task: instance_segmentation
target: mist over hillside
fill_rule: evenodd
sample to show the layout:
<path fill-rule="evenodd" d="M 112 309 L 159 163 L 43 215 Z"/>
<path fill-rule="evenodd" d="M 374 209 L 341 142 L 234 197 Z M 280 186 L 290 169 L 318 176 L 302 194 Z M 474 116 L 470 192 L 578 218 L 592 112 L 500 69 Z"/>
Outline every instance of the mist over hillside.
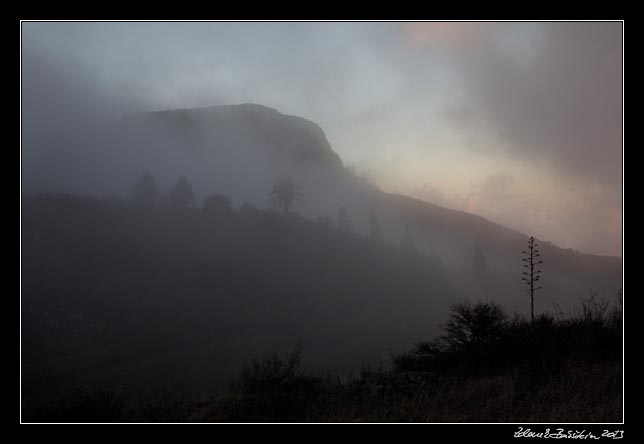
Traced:
<path fill-rule="evenodd" d="M 209 194 L 220 193 L 230 197 L 236 208 L 247 202 L 259 208 L 268 208 L 268 194 L 275 182 L 282 177 L 291 177 L 305 196 L 293 209 L 307 219 L 336 218 L 340 208 L 344 208 L 356 230 L 364 234 L 368 233 L 371 213 L 377 217 L 384 239 L 397 246 L 407 227 L 420 253 L 441 262 L 453 275 L 462 292 L 472 298 L 491 297 L 502 299 L 515 310 L 523 306 L 518 296 L 523 290 L 517 275 L 521 273 L 521 253 L 529 235 L 499 225 L 472 214 L 451 210 L 413 198 L 384 192 L 344 167 L 341 159 L 333 150 L 322 129 L 313 122 L 256 104 L 243 104 L 123 115 L 118 121 L 97 123 L 66 133 L 64 143 L 55 138 L 39 143 L 26 143 L 23 149 L 23 190 L 27 192 L 47 192 L 105 196 L 127 196 L 131 186 L 143 171 L 151 173 L 162 191 L 169 190 L 179 176 L 190 179 L 198 204 Z M 568 308 L 587 293 L 614 294 L 621 286 L 621 259 L 589 255 L 559 248 L 542 239 L 546 291 L 540 305 L 543 309 Z M 494 285 L 481 286 L 461 277 L 471 268 L 473 254 L 477 248 L 483 250 L 489 271 L 497 274 Z"/>
<path fill-rule="evenodd" d="M 182 389 L 199 390 L 221 386 L 235 376 L 244 361 L 301 342 L 307 351 L 306 368 L 317 373 L 343 371 L 388 358 L 389 352 L 436 332 L 439 318 L 445 315 L 449 301 L 456 297 L 438 263 L 415 253 L 323 223 L 244 205 L 240 210 L 199 208 L 141 208 L 127 201 L 100 200 L 73 196 L 29 195 L 23 196 L 23 274 L 30 277 L 24 282 L 23 352 L 25 373 L 30 384 L 63 391 L 79 386 L 121 383 L 153 392 L 167 383 Z"/>

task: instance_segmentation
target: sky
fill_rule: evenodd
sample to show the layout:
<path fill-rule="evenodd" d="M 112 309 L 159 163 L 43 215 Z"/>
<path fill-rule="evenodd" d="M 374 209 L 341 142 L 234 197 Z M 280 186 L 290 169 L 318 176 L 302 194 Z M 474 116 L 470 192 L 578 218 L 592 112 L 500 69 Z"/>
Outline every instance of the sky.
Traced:
<path fill-rule="evenodd" d="M 254 102 L 317 122 L 344 163 L 385 191 L 404 194 L 453 209 L 475 213 L 506 226 L 568 248 L 590 253 L 622 256 L 622 138 L 623 24 L 619 22 L 383 22 L 376 23 L 320 22 L 206 22 L 26 22 L 22 24 L 23 75 L 28 72 L 32 96 L 47 97 L 38 107 L 63 105 L 76 113 L 60 113 L 60 118 L 95 113 L 117 114 L 144 111 Z"/>

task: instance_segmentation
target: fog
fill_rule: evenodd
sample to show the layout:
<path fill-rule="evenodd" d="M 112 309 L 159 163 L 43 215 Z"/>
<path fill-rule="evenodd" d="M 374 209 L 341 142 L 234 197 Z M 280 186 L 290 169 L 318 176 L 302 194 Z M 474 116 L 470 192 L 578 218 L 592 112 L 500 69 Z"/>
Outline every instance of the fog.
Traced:
<path fill-rule="evenodd" d="M 148 399 L 166 390 L 176 394 L 223 390 L 251 359 L 302 344 L 303 367 L 313 374 L 348 375 L 362 365 L 377 365 L 437 334 L 456 301 L 495 302 L 520 320 L 532 315 L 523 259 L 531 235 L 541 250 L 537 314 L 572 313 L 582 297 L 594 295 L 614 302 L 622 287 L 621 23 L 323 23 L 287 23 L 23 22 L 21 36 L 21 223 L 24 391 L 33 408 L 72 391 L 114 386 Z"/>
<path fill-rule="evenodd" d="M 79 23 L 22 23 L 24 159 L 26 167 L 43 159 L 40 149 L 59 159 L 50 147 L 32 147 L 28 140 L 41 132 L 28 126 L 39 125 L 64 133 L 128 113 L 255 102 L 318 123 L 343 161 L 383 190 L 412 195 L 437 204 L 482 215 L 504 225 L 548 239 L 560 245 L 591 253 L 619 255 L 621 250 L 621 23 L 138 23 Z M 484 193 L 485 182 L 501 174 L 511 178 L 501 193 Z M 75 175 L 76 167 L 57 176 Z M 83 150 L 65 158 L 83 157 Z"/>

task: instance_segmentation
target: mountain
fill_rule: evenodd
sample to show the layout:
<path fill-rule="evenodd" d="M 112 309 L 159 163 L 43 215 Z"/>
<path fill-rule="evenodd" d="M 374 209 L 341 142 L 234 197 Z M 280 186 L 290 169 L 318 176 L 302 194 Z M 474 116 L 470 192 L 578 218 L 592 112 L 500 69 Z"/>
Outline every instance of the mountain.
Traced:
<path fill-rule="evenodd" d="M 529 314 L 529 300 L 522 282 L 522 254 L 529 236 L 474 215 L 445 208 L 403 195 L 386 193 L 348 171 L 320 128 L 315 123 L 261 106 L 248 104 L 128 115 L 110 125 L 102 122 L 68 137 L 50 142 L 48 155 L 37 161 L 31 146 L 24 147 L 22 227 L 22 350 L 26 400 L 83 386 L 119 383 L 128 389 L 157 393 L 165 386 L 198 390 L 228 381 L 248 359 L 303 342 L 305 365 L 319 372 L 356 368 L 360 363 L 386 360 L 389 353 L 435 334 L 453 301 L 491 299 L 520 314 Z M 613 299 L 621 288 L 622 259 L 584 254 L 542 242 L 543 288 L 535 298 L 536 312 L 569 310 L 591 292 Z M 181 176 L 187 176 L 198 197 L 194 209 L 141 208 L 123 198 L 143 171 L 150 171 L 165 194 Z M 268 194 L 276 180 L 288 175 L 298 184 L 304 197 L 287 216 L 268 210 Z M 203 199 L 212 193 L 230 196 L 233 209 L 217 216 L 203 208 Z M 368 236 L 372 213 L 380 225 L 381 239 Z M 340 209 L 353 229 L 336 229 Z"/>
<path fill-rule="evenodd" d="M 294 160 L 303 165 L 311 164 L 333 169 L 342 168 L 343 165 L 339 155 L 333 151 L 322 129 L 315 123 L 299 117 L 281 114 L 276 110 L 262 105 L 252 104 L 228 105 L 189 109 L 169 110 L 142 114 L 135 117 L 150 125 L 156 125 L 160 128 L 171 129 L 188 137 L 198 132 L 210 132 L 221 139 L 232 139 L 237 143 L 254 145 L 272 151 L 272 155 Z"/>
<path fill-rule="evenodd" d="M 306 355 L 305 366 L 318 373 L 339 371 L 387 359 L 391 350 L 397 350 L 436 333 L 438 320 L 444 318 L 449 301 L 456 297 L 439 265 L 423 256 L 292 214 L 255 209 L 247 205 L 238 210 L 138 206 L 129 202 L 71 196 L 25 195 L 23 199 L 22 256 L 22 354 L 29 398 L 91 385 L 124 383 L 130 390 L 161 390 L 169 384 L 179 390 L 212 388 L 234 377 L 245 360 L 303 343 Z"/>
<path fill-rule="evenodd" d="M 308 219 L 328 218 L 335 219 L 342 206 L 354 228 L 361 233 L 368 234 L 371 212 L 377 218 L 383 237 L 391 244 L 398 245 L 407 226 L 419 252 L 439 261 L 449 271 L 456 286 L 469 298 L 495 298 L 518 310 L 525 311 L 525 290 L 520 279 L 522 271 L 521 253 L 527 243 L 528 236 L 475 215 L 448 209 L 406 196 L 386 193 L 350 172 L 333 150 L 322 129 L 311 121 L 256 104 L 243 104 L 131 114 L 109 124 L 102 121 L 60 139 L 49 139 L 46 151 L 30 146 L 23 146 L 23 190 L 29 192 L 56 192 L 95 195 L 127 195 L 132 185 L 145 170 L 154 176 L 162 192 L 167 192 L 180 176 L 186 176 L 193 186 L 199 205 L 209 193 L 228 195 L 236 208 L 248 202 L 258 208 L 267 208 L 269 191 L 277 180 L 286 176 L 291 177 L 300 188 L 304 198 L 293 209 Z M 543 264 L 543 288 L 537 306 L 543 310 L 571 307 L 581 297 L 593 292 L 612 298 L 622 286 L 621 258 L 596 256 L 559 248 L 543 239 L 541 243 Z M 487 278 L 483 281 L 471 277 L 473 256 L 476 250 L 482 251 L 487 265 Z"/>
<path fill-rule="evenodd" d="M 188 162 L 199 162 L 203 165 L 226 165 L 225 179 L 231 172 L 236 180 L 223 180 L 209 184 L 201 180 L 208 172 L 189 177 L 199 185 L 195 188 L 231 195 L 239 205 L 247 201 L 258 207 L 266 207 L 266 194 L 276 179 L 283 176 L 291 176 L 303 190 L 304 201 L 295 209 L 306 217 L 315 218 L 322 216 L 335 218 L 340 207 L 344 207 L 355 228 L 365 235 L 368 231 L 371 211 L 377 216 L 385 238 L 392 244 L 399 244 L 405 226 L 409 227 L 419 250 L 428 256 L 438 259 L 452 274 L 455 283 L 465 295 L 474 299 L 488 297 L 500 299 L 513 308 L 525 309 L 525 290 L 520 279 L 522 271 L 521 252 L 527 244 L 528 235 L 502 226 L 476 215 L 448 209 L 406 196 L 386 193 L 345 169 L 339 155 L 334 152 L 321 128 L 316 124 L 300 117 L 285 115 L 268 107 L 252 104 L 244 104 L 146 113 L 135 116 L 131 123 L 140 128 L 144 125 L 156 134 L 170 134 L 181 139 L 179 149 L 184 151 Z M 575 305 L 579 298 L 594 292 L 609 297 L 614 296 L 621 287 L 621 258 L 591 255 L 557 247 L 544 240 L 539 240 L 543 261 L 544 287 L 539 306 L 548 310 Z M 486 282 L 474 281 L 469 277 L 474 252 L 477 248 L 484 252 L 489 278 Z"/>

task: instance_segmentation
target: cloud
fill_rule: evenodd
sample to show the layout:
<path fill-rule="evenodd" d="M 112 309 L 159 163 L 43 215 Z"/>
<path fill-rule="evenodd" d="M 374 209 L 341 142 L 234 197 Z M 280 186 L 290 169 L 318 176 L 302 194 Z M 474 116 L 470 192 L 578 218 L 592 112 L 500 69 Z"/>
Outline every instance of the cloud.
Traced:
<path fill-rule="evenodd" d="M 482 39 L 486 38 L 493 26 L 489 23 L 477 22 L 413 22 L 403 24 L 403 30 L 406 37 L 412 45 L 423 46 L 431 45 L 442 46 L 448 46 L 455 50 L 472 44 Z"/>
<path fill-rule="evenodd" d="M 621 210 L 621 23 L 138 23 L 22 23 L 23 88 L 23 145 L 37 146 L 28 139 L 44 135 L 46 151 L 23 150 L 23 164 L 44 172 L 51 158 L 60 167 L 47 175 L 67 181 L 87 158 L 100 166 L 98 147 L 74 158 L 63 155 L 41 128 L 83 131 L 83 122 L 102 121 L 108 115 L 140 111 L 255 102 L 315 121 L 323 128 L 334 150 L 361 171 L 369 169 L 371 181 L 387 190 L 397 189 L 452 208 L 468 208 L 506 225 L 519 229 L 524 226 L 516 215 L 536 211 L 548 221 L 560 221 L 558 239 L 579 239 L 577 226 L 588 227 L 588 235 L 573 247 L 597 252 L 599 243 L 615 245 Z M 503 170 L 513 178 L 503 189 L 503 178 L 488 179 Z M 527 188 L 537 197 L 511 198 L 516 193 L 526 197 Z M 496 199 L 491 198 L 495 180 L 499 181 Z M 551 191 L 562 187 L 565 200 Z"/>
<path fill-rule="evenodd" d="M 615 189 L 621 185 L 621 59 L 622 49 L 620 23 L 546 23 L 532 30 L 533 39 L 519 39 L 523 33 L 531 34 L 524 28 L 501 26 L 496 27 L 496 37 L 476 41 L 467 53 L 453 54 L 463 73 L 466 93 L 460 102 L 447 112 L 460 129 L 477 134 L 485 126 L 491 128 L 500 139 L 506 152 L 530 162 L 542 162 L 562 172 Z M 527 47 L 533 49 L 527 65 L 520 57 Z M 518 40 L 513 47 L 512 36 Z"/>

